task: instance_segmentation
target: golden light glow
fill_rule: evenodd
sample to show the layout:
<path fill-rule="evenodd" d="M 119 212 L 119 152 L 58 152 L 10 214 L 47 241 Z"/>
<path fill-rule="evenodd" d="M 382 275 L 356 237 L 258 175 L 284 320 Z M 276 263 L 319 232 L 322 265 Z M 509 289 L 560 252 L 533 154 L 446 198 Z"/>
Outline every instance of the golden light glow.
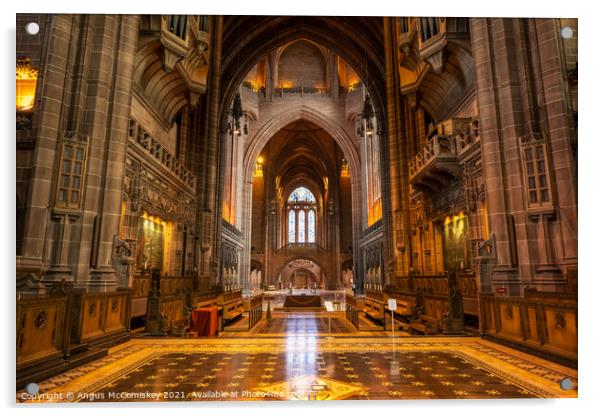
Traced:
<path fill-rule="evenodd" d="M 258 160 L 256 163 L 255 171 L 254 172 L 254 176 L 258 177 L 263 176 L 263 166 Z"/>
<path fill-rule="evenodd" d="M 461 212 L 455 215 L 445 217 L 444 222 L 445 226 L 444 231 L 447 237 L 451 237 L 457 240 L 462 239 L 466 231 L 466 222 L 462 220 L 466 217 L 463 212 Z"/>
<path fill-rule="evenodd" d="M 462 211 L 457 214 L 452 216 L 446 216 L 444 220 L 444 224 L 446 225 L 450 223 L 455 222 L 465 217 L 465 215 Z"/>
<path fill-rule="evenodd" d="M 121 210 L 120 224 L 119 231 L 119 236 L 122 240 L 126 238 L 126 225 L 127 207 L 127 203 L 124 201 L 122 201 Z"/>
<path fill-rule="evenodd" d="M 36 89 L 38 74 L 38 69 L 31 67 L 31 58 L 21 57 L 17 59 L 16 72 L 16 110 L 21 112 L 32 111 L 34 106 Z"/>
<path fill-rule="evenodd" d="M 483 235 L 487 237 L 489 236 L 489 230 L 488 215 L 488 211 L 486 203 L 483 201 L 481 204 L 482 213 L 483 219 Z"/>
<path fill-rule="evenodd" d="M 261 156 L 259 156 L 257 160 L 257 163 L 262 164 L 263 164 L 264 160 L 265 159 Z"/>
<path fill-rule="evenodd" d="M 145 221 L 145 226 L 152 226 L 156 224 L 159 225 L 165 226 L 168 224 L 164 220 L 157 216 L 155 216 L 151 215 L 144 211 L 143 210 L 142 217 Z"/>
<path fill-rule="evenodd" d="M 170 260 L 171 248 L 173 228 L 173 222 L 164 222 L 165 226 L 164 248 L 163 265 L 163 271 L 169 272 L 170 268 Z"/>
<path fill-rule="evenodd" d="M 283 88 L 292 88 L 294 87 L 294 83 L 291 81 L 285 80 L 280 82 L 280 87 Z"/>
<path fill-rule="evenodd" d="M 162 271 L 169 271 L 170 263 L 170 254 L 171 244 L 173 229 L 173 222 L 169 221 L 165 221 L 160 217 L 151 215 L 144 211 L 143 211 L 141 216 L 143 220 L 143 227 L 149 229 L 155 230 L 162 226 L 163 228 L 163 248 Z"/>
<path fill-rule="evenodd" d="M 350 176 L 349 170 L 349 166 L 346 160 L 343 159 L 343 161 L 341 167 L 341 178 L 349 178 Z"/>
<path fill-rule="evenodd" d="M 251 90 L 254 92 L 258 92 L 259 90 L 259 85 L 257 81 L 249 81 L 250 87 L 251 85 Z"/>
<path fill-rule="evenodd" d="M 382 203 L 381 198 L 379 198 L 369 207 L 368 218 L 368 226 L 370 226 L 378 221 L 382 219 Z"/>
<path fill-rule="evenodd" d="M 358 90 L 361 85 L 360 81 L 352 84 L 351 83 L 348 87 L 348 92 L 352 92 L 356 90 Z"/>
<path fill-rule="evenodd" d="M 358 74 L 350 67 L 349 66 L 348 72 L 347 70 L 348 76 L 347 81 L 350 88 L 355 85 L 355 88 L 359 87 L 361 80 Z"/>
<path fill-rule="evenodd" d="M 229 201 L 224 200 L 222 206 L 222 218 L 227 221 L 231 220 L 230 219 L 230 206 Z"/>

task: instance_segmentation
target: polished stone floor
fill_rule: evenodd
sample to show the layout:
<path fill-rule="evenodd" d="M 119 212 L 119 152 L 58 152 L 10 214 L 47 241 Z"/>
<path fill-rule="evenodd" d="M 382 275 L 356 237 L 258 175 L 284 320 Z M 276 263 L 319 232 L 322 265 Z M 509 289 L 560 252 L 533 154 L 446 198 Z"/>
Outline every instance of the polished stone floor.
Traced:
<path fill-rule="evenodd" d="M 283 316 L 283 314 L 278 314 L 268 322 L 264 321 L 260 323 L 254 333 L 263 334 L 325 334 L 329 333 L 336 334 L 349 334 L 354 332 L 353 328 L 346 320 L 343 315 L 332 317 L 329 325 L 329 318 L 324 316 L 313 316 L 316 314 L 304 314 L 299 313 L 295 314 L 288 314 L 291 316 Z"/>
<path fill-rule="evenodd" d="M 198 339 L 135 339 L 112 349 L 106 357 L 39 383 L 40 396 L 28 396 L 22 391 L 17 393 L 18 402 L 165 401 L 315 400 L 464 399 L 577 397 L 577 371 L 474 337 L 392 337 L 387 332 L 372 336 L 350 331 L 347 323 L 336 318 L 336 331 L 327 334 L 327 322 L 323 315 L 278 314 L 270 323 L 262 322 L 257 327 L 263 334 L 242 333 L 227 337 Z M 566 378 L 571 380 L 573 388 L 567 391 L 560 389 L 559 382 Z"/>

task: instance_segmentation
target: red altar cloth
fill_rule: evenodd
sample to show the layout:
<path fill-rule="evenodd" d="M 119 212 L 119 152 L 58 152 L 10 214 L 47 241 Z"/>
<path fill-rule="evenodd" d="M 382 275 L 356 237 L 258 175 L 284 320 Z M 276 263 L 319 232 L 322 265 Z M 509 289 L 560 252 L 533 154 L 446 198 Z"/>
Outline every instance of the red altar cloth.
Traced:
<path fill-rule="evenodd" d="M 216 335 L 218 327 L 218 309 L 216 305 L 212 307 L 193 309 L 191 315 L 191 323 L 189 331 L 194 331 L 200 336 L 212 336 Z"/>

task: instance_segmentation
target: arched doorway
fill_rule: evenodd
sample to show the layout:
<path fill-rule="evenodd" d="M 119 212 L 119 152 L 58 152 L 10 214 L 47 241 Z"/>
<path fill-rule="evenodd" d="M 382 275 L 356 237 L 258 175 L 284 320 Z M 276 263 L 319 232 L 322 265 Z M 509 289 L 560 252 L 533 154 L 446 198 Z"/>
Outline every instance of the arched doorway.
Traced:
<path fill-rule="evenodd" d="M 288 262 L 282 267 L 280 269 L 278 276 L 279 285 L 284 289 L 292 288 L 293 289 L 304 289 L 302 290 L 318 289 L 322 288 L 324 281 L 323 271 L 321 266 L 317 263 L 309 259 L 299 258 Z"/>

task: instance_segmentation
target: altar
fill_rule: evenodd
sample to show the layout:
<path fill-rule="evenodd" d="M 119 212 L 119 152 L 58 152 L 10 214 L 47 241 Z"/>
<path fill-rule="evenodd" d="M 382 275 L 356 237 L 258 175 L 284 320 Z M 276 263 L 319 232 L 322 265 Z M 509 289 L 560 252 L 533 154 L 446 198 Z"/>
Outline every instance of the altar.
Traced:
<path fill-rule="evenodd" d="M 286 308 L 322 308 L 322 297 L 317 295 L 286 295 L 283 307 Z"/>

